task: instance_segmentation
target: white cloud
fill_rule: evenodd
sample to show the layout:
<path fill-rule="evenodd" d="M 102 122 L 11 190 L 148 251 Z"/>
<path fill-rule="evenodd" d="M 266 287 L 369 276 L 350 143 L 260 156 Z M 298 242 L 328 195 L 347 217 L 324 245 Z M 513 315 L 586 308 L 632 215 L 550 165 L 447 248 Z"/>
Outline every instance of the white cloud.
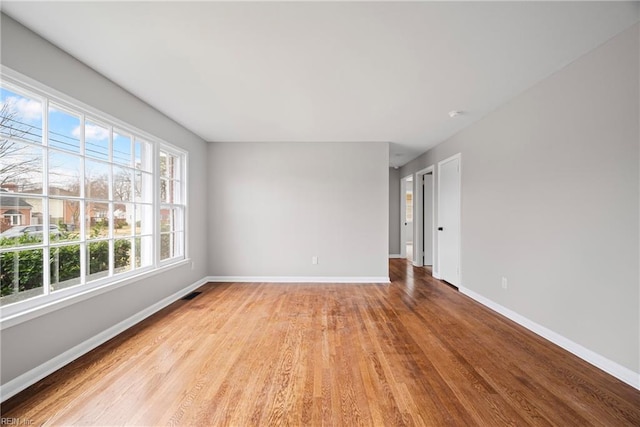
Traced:
<path fill-rule="evenodd" d="M 104 140 L 108 139 L 109 135 L 109 131 L 106 129 L 97 125 L 87 124 L 85 128 L 85 140 Z M 78 126 L 73 129 L 72 134 L 74 137 L 79 138 L 80 136 L 80 127 Z"/>
<path fill-rule="evenodd" d="M 6 98 L 3 104 L 9 106 L 10 112 L 15 113 L 18 118 L 26 121 L 41 120 L 42 112 L 42 104 L 38 101 L 33 100 L 20 97 L 12 97 L 14 96 Z"/>

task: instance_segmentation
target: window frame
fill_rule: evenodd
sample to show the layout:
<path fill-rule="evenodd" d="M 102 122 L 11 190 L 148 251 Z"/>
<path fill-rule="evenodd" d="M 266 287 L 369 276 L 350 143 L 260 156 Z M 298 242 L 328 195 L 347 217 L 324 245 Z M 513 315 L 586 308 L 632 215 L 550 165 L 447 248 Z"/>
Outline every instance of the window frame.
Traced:
<path fill-rule="evenodd" d="M 128 202 L 134 207 L 133 229 L 130 236 L 119 236 L 115 234 L 113 209 L 117 202 L 113 193 L 113 182 L 109 182 L 109 208 L 112 215 L 109 235 L 105 239 L 110 244 L 108 277 L 89 281 L 87 253 L 90 241 L 85 232 L 86 213 L 82 207 L 79 222 L 80 237 L 76 240 L 54 241 L 49 238 L 49 233 L 43 233 L 43 241 L 36 245 L 16 246 L 3 252 L 12 252 L 41 248 L 43 257 L 43 294 L 0 306 L 0 330 L 57 309 L 147 278 L 166 270 L 190 263 L 187 238 L 188 206 L 186 198 L 186 173 L 188 166 L 188 152 L 177 147 L 156 136 L 151 134 L 2 65 L 0 69 L 0 87 L 41 103 L 42 113 L 42 138 L 40 143 L 15 137 L 16 142 L 25 143 L 43 147 L 42 184 L 42 220 L 42 227 L 51 227 L 49 207 L 51 200 L 77 200 L 81 205 L 96 201 L 94 197 L 89 198 L 85 193 L 86 172 L 85 167 L 86 160 L 99 161 L 108 165 L 110 171 L 117 167 L 126 167 L 132 174 L 132 200 Z M 159 159 L 161 150 L 172 152 L 179 157 L 181 166 L 181 189 L 183 209 L 183 224 L 182 255 L 160 261 L 160 180 Z M 81 179 L 79 196 L 62 196 L 49 193 L 49 151 L 80 156 Z M 80 116 L 79 153 L 58 149 L 45 143 L 49 135 L 48 118 L 51 105 L 64 112 Z M 80 284 L 52 291 L 50 264 L 51 254 L 56 248 L 76 244 L 80 246 Z M 135 247 L 131 250 L 131 265 L 128 271 L 116 273 L 114 249 L 115 242 L 120 239 L 128 239 L 134 247 L 137 239 L 150 236 L 152 243 L 151 262 L 147 265 L 143 262 L 137 267 Z M 110 135 L 108 160 L 86 155 L 86 122 L 108 128 Z M 113 160 L 113 134 L 123 132 L 131 138 L 130 149 L 131 160 L 127 166 Z M 134 188 L 137 171 L 151 180 L 150 201 L 136 201 Z M 150 233 L 136 233 L 135 228 L 137 206 L 145 206 L 146 214 L 151 222 Z M 149 144 L 147 154 L 151 157 L 146 167 L 138 168 L 136 164 L 136 141 Z M 113 171 L 109 172 L 109 180 L 113 181 Z"/>

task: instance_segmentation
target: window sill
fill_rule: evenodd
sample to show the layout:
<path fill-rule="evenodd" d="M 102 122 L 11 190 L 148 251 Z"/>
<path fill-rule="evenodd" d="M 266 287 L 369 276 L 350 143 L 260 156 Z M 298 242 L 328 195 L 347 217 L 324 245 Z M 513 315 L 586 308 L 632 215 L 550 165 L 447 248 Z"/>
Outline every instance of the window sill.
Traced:
<path fill-rule="evenodd" d="M 45 302 L 42 304 L 4 317 L 3 314 L 4 309 L 0 308 L 0 330 L 6 329 L 58 310 L 80 302 L 134 283 L 154 276 L 165 272 L 172 269 L 190 264 L 191 260 L 187 258 L 177 262 L 162 266 L 156 269 L 97 286 L 63 297 Z"/>

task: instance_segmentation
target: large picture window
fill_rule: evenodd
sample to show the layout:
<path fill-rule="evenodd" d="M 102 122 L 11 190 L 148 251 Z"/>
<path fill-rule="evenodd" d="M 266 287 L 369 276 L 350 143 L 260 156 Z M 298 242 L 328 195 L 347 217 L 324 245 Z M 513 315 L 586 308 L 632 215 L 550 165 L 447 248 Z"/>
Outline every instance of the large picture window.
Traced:
<path fill-rule="evenodd" d="M 0 305 L 19 307 L 29 301 L 29 307 L 54 300 L 59 295 L 64 296 L 158 268 L 185 259 L 185 204 L 184 194 L 186 154 L 168 144 L 115 119 L 62 97 L 54 97 L 37 88 L 9 79 L 0 83 Z"/>

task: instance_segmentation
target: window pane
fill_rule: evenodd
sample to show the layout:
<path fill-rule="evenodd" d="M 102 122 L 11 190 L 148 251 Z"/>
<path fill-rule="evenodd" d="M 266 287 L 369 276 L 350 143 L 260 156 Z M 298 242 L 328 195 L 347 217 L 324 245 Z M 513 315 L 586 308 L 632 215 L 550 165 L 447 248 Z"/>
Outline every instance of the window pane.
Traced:
<path fill-rule="evenodd" d="M 161 185 L 161 202 L 173 204 L 174 203 L 180 203 L 180 195 L 179 193 L 180 183 L 176 181 L 172 180 L 161 179 L 160 183 Z"/>
<path fill-rule="evenodd" d="M 160 260 L 164 260 L 172 257 L 173 237 L 173 233 L 163 233 L 161 235 L 161 239 Z"/>
<path fill-rule="evenodd" d="M 50 274 L 51 290 L 55 291 L 80 284 L 81 282 L 80 278 L 81 274 L 80 263 L 80 244 L 76 244 L 51 248 L 50 257 Z"/>
<path fill-rule="evenodd" d="M 87 246 L 88 280 L 94 280 L 108 276 L 109 272 L 109 261 L 110 257 L 109 250 L 109 241 L 105 240 L 104 241 L 92 242 L 88 243 Z"/>
<path fill-rule="evenodd" d="M 73 196 L 80 196 L 80 157 L 74 155 L 62 153 L 54 151 L 50 151 L 49 156 L 49 194 Z"/>
<path fill-rule="evenodd" d="M 161 202 L 166 202 L 169 198 L 168 194 L 169 192 L 169 180 L 165 178 L 161 178 L 160 181 L 160 198 Z"/>
<path fill-rule="evenodd" d="M 153 261 L 153 240 L 151 236 L 144 236 L 135 238 L 135 268 L 139 268 L 146 267 L 152 265 Z"/>
<path fill-rule="evenodd" d="M 113 136 L 113 162 L 116 163 L 128 166 L 131 166 L 131 136 L 121 134 L 114 131 Z"/>
<path fill-rule="evenodd" d="M 43 184 L 42 176 L 43 162 L 43 149 L 39 146 L 12 141 L 13 140 L 0 139 L 0 178 L 1 188 L 13 192 L 42 194 Z"/>
<path fill-rule="evenodd" d="M 109 130 L 105 127 L 86 120 L 85 125 L 85 155 L 103 160 L 109 160 Z"/>
<path fill-rule="evenodd" d="M 159 160 L 160 174 L 161 177 L 168 177 L 167 155 L 167 153 L 161 151 Z"/>
<path fill-rule="evenodd" d="M 42 142 L 42 102 L 18 94 L 4 88 L 0 88 L 0 133 L 2 136 L 21 139 L 38 143 Z M 7 139 L 0 137 L 0 145 Z"/>
<path fill-rule="evenodd" d="M 80 118 L 77 116 L 64 111 L 57 107 L 50 105 L 49 109 L 48 136 L 48 146 L 71 151 L 75 153 L 80 153 Z"/>
<path fill-rule="evenodd" d="M 160 211 L 160 226 L 161 232 L 167 232 L 172 231 L 172 225 L 173 227 L 172 218 L 172 212 L 170 208 L 161 208 Z"/>
<path fill-rule="evenodd" d="M 183 237 L 183 233 L 180 232 L 176 233 L 165 233 L 161 234 L 161 260 L 182 256 L 182 248 L 183 246 L 182 241 Z"/>
<path fill-rule="evenodd" d="M 79 239 L 80 227 L 80 201 L 76 200 L 51 198 L 49 201 L 49 213 L 51 233 L 54 241 L 74 241 Z"/>
<path fill-rule="evenodd" d="M 134 194 L 136 202 L 146 202 L 151 203 L 153 196 L 153 177 L 151 174 L 139 171 L 135 171 L 135 194 Z"/>
<path fill-rule="evenodd" d="M 0 253 L 0 305 L 4 305 L 20 301 L 43 294 L 43 253 L 42 249 L 34 249 L 30 250 L 9 252 Z"/>
<path fill-rule="evenodd" d="M 160 172 L 161 176 L 170 179 L 174 179 L 179 178 L 179 168 L 178 170 L 179 161 L 178 157 L 165 152 L 160 151 Z"/>
<path fill-rule="evenodd" d="M 109 164 L 104 163 L 87 159 L 85 162 L 85 198 L 104 200 L 109 200 Z"/>
<path fill-rule="evenodd" d="M 153 212 L 152 205 L 136 204 L 135 207 L 135 235 L 142 235 L 153 234 L 154 230 L 153 223 Z"/>
<path fill-rule="evenodd" d="M 133 171 L 132 169 L 115 166 L 113 168 L 113 198 L 117 201 L 133 201 Z"/>
<path fill-rule="evenodd" d="M 148 142 L 136 138 L 135 143 L 135 162 L 134 164 L 135 168 L 149 172 L 152 172 L 153 166 L 153 154 L 152 145 Z"/>
<path fill-rule="evenodd" d="M 91 239 L 103 238 L 109 236 L 109 203 L 90 202 L 86 202 L 85 213 L 86 222 L 85 226 L 86 230 L 86 238 Z"/>
<path fill-rule="evenodd" d="M 133 260 L 131 259 L 132 247 L 132 239 L 117 239 L 114 243 L 114 273 L 121 273 L 132 269 Z"/>
<path fill-rule="evenodd" d="M 174 207 L 172 208 L 162 208 L 160 212 L 160 218 L 161 232 L 176 231 L 182 231 L 183 227 L 182 222 L 182 209 L 178 207 Z"/>
<path fill-rule="evenodd" d="M 114 220 L 114 236 L 129 236 L 133 235 L 134 229 L 133 230 L 134 216 L 134 205 L 129 203 L 114 203 L 113 222 Z"/>
<path fill-rule="evenodd" d="M 184 254 L 183 247 L 184 249 L 184 233 L 182 232 L 176 232 L 175 234 L 174 232 L 173 247 L 173 256 L 176 257 L 183 256 Z"/>
<path fill-rule="evenodd" d="M 3 192 L 0 195 L 0 235 L 0 246 L 5 247 L 31 245 L 37 244 L 42 242 L 43 229 L 42 222 L 42 206 L 43 198 L 39 197 L 24 197 L 10 196 Z"/>

